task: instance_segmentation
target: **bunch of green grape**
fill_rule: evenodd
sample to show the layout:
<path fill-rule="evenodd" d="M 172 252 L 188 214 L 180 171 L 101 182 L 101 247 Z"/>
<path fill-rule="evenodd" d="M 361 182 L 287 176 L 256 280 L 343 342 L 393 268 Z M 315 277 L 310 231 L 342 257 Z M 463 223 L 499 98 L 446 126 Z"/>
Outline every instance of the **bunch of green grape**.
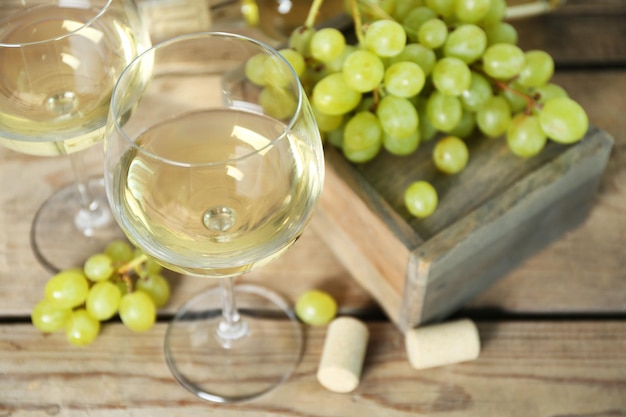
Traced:
<path fill-rule="evenodd" d="M 280 51 L 298 74 L 311 100 L 319 128 L 327 142 L 341 149 L 347 160 L 356 163 L 368 162 L 382 151 L 401 156 L 409 155 L 417 150 L 421 142 L 437 140 L 432 156 L 436 167 L 445 174 L 452 175 L 464 169 L 470 159 L 465 139 L 477 131 L 490 138 L 504 137 L 512 154 L 527 158 L 538 154 L 549 140 L 564 144 L 575 143 L 583 138 L 588 128 L 588 118 L 583 108 L 569 97 L 565 90 L 551 81 L 555 62 L 547 52 L 539 50 L 523 51 L 517 44 L 517 31 L 505 20 L 506 0 L 346 0 L 346 6 L 354 21 L 356 44 L 350 44 L 342 32 L 334 28 L 315 29 L 312 21 L 322 1 L 314 0 L 307 22 L 290 34 L 289 47 Z M 406 190 L 405 201 L 408 211 L 419 218 L 433 214 L 437 206 L 437 192 L 431 184 L 417 180 Z M 271 78 L 265 70 L 266 80 Z"/>
<path fill-rule="evenodd" d="M 139 250 L 134 248 L 125 241 L 117 240 L 110 243 L 103 252 L 90 256 L 81 268 L 66 269 L 51 277 L 45 285 L 44 298 L 37 303 L 31 312 L 31 320 L 35 327 L 46 333 L 64 331 L 67 339 L 70 343 L 79 346 L 87 345 L 93 342 L 101 331 L 101 324 L 117 315 L 126 326 L 133 331 L 140 332 L 148 330 L 153 326 L 156 320 L 157 309 L 165 305 L 170 298 L 170 285 L 162 273 L 162 267 Z"/>

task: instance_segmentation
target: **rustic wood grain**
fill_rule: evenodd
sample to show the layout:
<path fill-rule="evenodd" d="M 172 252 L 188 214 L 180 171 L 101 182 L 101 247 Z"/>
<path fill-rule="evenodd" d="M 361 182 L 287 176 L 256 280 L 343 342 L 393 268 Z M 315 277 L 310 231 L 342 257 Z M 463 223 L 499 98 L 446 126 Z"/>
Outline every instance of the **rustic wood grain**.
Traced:
<path fill-rule="evenodd" d="M 623 41 L 626 37 L 626 3 L 621 0 L 567 0 L 564 6 L 551 13 L 512 21 L 518 32 L 519 44 L 524 50 L 539 49 L 545 50 L 551 54 L 559 68 L 604 67 L 608 65 L 622 66 L 626 64 L 626 45 Z"/>
<path fill-rule="evenodd" d="M 626 417 L 626 251 L 626 70 L 624 0 L 571 0 L 557 13 L 516 21 L 522 48 L 546 48 L 557 60 L 555 80 L 585 107 L 593 124 L 615 136 L 616 141 L 592 211 L 584 224 L 532 257 L 466 305 L 468 314 L 486 311 L 491 319 L 478 323 L 483 345 L 479 359 L 472 362 L 418 372 L 408 367 L 401 334 L 388 322 L 367 321 L 371 336 L 361 384 L 353 394 L 333 394 L 320 387 L 314 376 L 324 337 L 324 328 L 307 329 L 306 352 L 296 373 L 284 386 L 255 402 L 235 406 L 213 405 L 200 401 L 176 384 L 165 364 L 162 351 L 165 323 L 161 322 L 149 332 L 134 335 L 118 324 L 108 323 L 94 345 L 81 349 L 70 346 L 60 334 L 42 335 L 27 322 L 31 307 L 39 299 L 48 275 L 35 261 L 27 241 L 33 214 L 48 195 L 71 180 L 68 161 L 61 158 L 36 158 L 0 149 L 0 417 L 38 417 L 217 416 L 395 417 L 413 416 L 472 417 Z M 379 310 L 371 296 L 337 260 L 343 250 L 327 247 L 312 227 L 284 257 L 248 276 L 244 280 L 267 284 L 292 300 L 304 289 L 319 286 L 332 292 L 338 299 L 343 312 L 368 317 Z M 194 293 L 214 283 L 195 278 L 173 277 L 173 300 L 163 312 L 169 314 Z M 88 152 L 89 173 L 101 173 L 101 149 L 96 147 Z M 503 315 L 523 315 L 535 321 L 509 321 L 496 319 Z M 595 317 L 585 321 L 576 320 L 577 316 Z M 545 318 L 560 317 L 556 322 Z"/>
<path fill-rule="evenodd" d="M 390 323 L 368 323 L 370 338 L 360 385 L 351 394 L 337 394 L 325 390 L 315 378 L 326 328 L 308 328 L 306 352 L 293 377 L 275 391 L 252 402 L 232 406 L 210 404 L 195 398 L 173 380 L 164 361 L 162 347 L 165 325 L 159 324 L 151 331 L 140 335 L 132 333 L 119 324 L 109 324 L 94 344 L 87 348 L 76 348 L 67 344 L 62 334 L 43 336 L 30 326 L 20 324 L 0 326 L 0 417 L 77 416 L 109 417 L 139 415 L 155 417 L 215 415 L 226 416 L 328 416 L 399 417 L 420 415 L 502 417 L 622 416 L 626 414 L 626 327 L 620 322 L 579 321 L 575 322 L 478 322 L 482 346 L 481 354 L 476 361 L 419 371 L 410 368 L 403 346 L 402 336 Z"/>

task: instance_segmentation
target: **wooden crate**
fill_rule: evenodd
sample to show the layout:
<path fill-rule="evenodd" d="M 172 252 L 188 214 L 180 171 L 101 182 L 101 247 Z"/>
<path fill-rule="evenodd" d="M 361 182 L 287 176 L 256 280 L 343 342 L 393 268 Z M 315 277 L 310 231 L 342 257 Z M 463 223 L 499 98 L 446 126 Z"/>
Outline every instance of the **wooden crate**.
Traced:
<path fill-rule="evenodd" d="M 511 154 L 504 139 L 469 138 L 470 162 L 464 171 L 452 177 L 436 172 L 430 157 L 434 141 L 422 144 L 413 156 L 395 157 L 383 152 L 373 161 L 358 165 L 350 164 L 337 149 L 328 147 L 326 151 L 327 173 L 325 188 L 313 226 L 353 276 L 379 303 L 391 320 L 402 330 L 445 318 L 527 258 L 584 221 L 591 208 L 613 144 L 613 138 L 601 129 L 591 127 L 582 142 L 568 146 L 550 143 L 540 155 L 529 159 L 522 159 Z M 412 217 L 404 207 L 403 194 L 409 183 L 419 179 L 429 180 L 438 191 L 440 201 L 437 212 L 422 221 Z"/>

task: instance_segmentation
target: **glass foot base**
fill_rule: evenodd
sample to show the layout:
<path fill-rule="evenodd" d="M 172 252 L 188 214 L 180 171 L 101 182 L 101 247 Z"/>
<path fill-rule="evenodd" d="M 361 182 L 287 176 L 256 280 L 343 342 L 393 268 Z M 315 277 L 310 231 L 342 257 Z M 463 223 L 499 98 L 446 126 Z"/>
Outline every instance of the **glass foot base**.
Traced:
<path fill-rule="evenodd" d="M 285 301 L 275 293 L 255 285 L 235 285 L 235 299 L 239 313 L 246 326 L 246 335 L 226 343 L 220 338 L 218 329 L 221 318 L 221 287 L 203 292 L 192 299 L 178 311 L 168 328 L 165 340 L 165 353 L 167 362 L 175 378 L 186 388 L 197 396 L 205 400 L 218 403 L 231 403 L 251 400 L 270 391 L 283 383 L 293 372 L 302 357 L 303 337 L 301 326 L 294 314 Z"/>
<path fill-rule="evenodd" d="M 81 201 L 76 184 L 69 185 L 53 194 L 42 206 L 36 214 L 31 230 L 31 245 L 38 260 L 49 272 L 55 273 L 61 270 L 81 266 L 90 255 L 103 251 L 107 244 L 116 239 L 124 239 L 124 235 L 112 216 L 107 202 L 103 178 L 89 180 L 88 186 L 90 195 L 95 198 L 98 209 L 95 213 L 81 211 Z"/>

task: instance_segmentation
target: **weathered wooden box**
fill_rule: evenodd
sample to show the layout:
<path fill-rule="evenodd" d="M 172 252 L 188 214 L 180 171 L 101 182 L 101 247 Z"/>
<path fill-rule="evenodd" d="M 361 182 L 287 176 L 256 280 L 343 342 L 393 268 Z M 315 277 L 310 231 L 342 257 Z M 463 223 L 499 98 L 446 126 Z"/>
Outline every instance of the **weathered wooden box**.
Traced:
<path fill-rule="evenodd" d="M 613 138 L 599 128 L 591 127 L 582 142 L 568 146 L 550 143 L 540 155 L 524 160 L 510 153 L 504 139 L 469 138 L 470 162 L 463 172 L 453 177 L 438 173 L 431 162 L 432 142 L 422 144 L 413 156 L 395 157 L 383 152 L 371 163 L 351 165 L 338 150 L 330 147 L 326 150 L 327 178 L 320 206 L 313 226 L 353 276 L 379 303 L 391 320 L 402 330 L 445 318 L 531 255 L 584 221 L 591 208 L 613 144 Z M 404 207 L 402 194 L 409 183 L 419 179 L 429 180 L 439 192 L 440 201 L 437 212 L 422 221 L 412 217 Z"/>

